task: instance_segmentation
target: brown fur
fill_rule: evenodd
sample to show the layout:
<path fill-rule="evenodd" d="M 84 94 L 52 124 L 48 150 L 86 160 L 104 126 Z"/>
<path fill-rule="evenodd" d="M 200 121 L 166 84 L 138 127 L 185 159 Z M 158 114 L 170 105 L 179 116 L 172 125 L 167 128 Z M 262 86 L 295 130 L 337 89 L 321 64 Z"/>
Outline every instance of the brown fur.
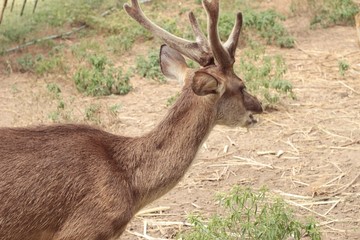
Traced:
<path fill-rule="evenodd" d="M 40 239 L 40 234 L 45 234 L 48 239 L 80 239 L 108 239 L 121 234 L 131 217 L 142 207 L 170 190 L 182 177 L 194 158 L 198 148 L 214 125 L 216 111 L 213 105 L 205 103 L 188 88 L 170 111 L 165 119 L 152 131 L 142 137 L 132 138 L 116 136 L 97 129 L 82 125 L 66 125 L 44 126 L 33 128 L 0 128 L 0 239 L 28 239 L 30 235 L 35 239 Z"/>
<path fill-rule="evenodd" d="M 165 75 L 174 77 L 185 84 L 178 99 L 162 121 L 151 131 L 140 137 L 131 137 L 117 136 L 89 126 L 81 125 L 59 125 L 28 128 L 0 128 L 0 240 L 39 239 L 43 240 L 114 239 L 121 235 L 127 224 L 138 210 L 167 192 L 179 182 L 191 164 L 199 148 L 216 124 L 247 126 L 254 122 L 251 112 L 260 113 L 262 109 L 258 100 L 244 90 L 245 86 L 231 69 L 212 65 L 196 70 L 189 69 L 180 53 L 164 45 L 161 49 L 161 66 Z"/>

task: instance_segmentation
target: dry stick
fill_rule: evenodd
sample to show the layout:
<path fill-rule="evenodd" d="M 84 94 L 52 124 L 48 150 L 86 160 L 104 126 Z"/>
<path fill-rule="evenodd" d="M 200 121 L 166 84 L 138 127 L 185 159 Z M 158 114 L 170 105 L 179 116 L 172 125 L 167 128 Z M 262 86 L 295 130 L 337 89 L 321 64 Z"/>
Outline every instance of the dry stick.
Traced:
<path fill-rule="evenodd" d="M 223 155 L 218 156 L 210 158 L 201 158 L 198 160 L 207 160 L 205 161 L 213 160 L 217 160 L 221 158 L 225 158 L 234 154 L 238 152 L 239 152 L 239 150 L 235 150 L 235 151 L 230 152 Z"/>
<path fill-rule="evenodd" d="M 303 206 L 307 206 L 322 205 L 334 204 L 338 204 L 341 200 L 339 198 L 339 200 L 323 201 L 313 201 L 298 203 L 299 205 Z M 326 215 L 325 213 L 324 215 Z"/>
<path fill-rule="evenodd" d="M 3 6 L 0 17 L 0 24 L 1 24 L 3 17 L 4 12 L 7 4 L 7 0 L 5 0 Z"/>
<path fill-rule="evenodd" d="M 195 226 L 192 224 L 187 222 L 175 221 L 177 222 L 167 221 L 160 221 L 150 220 L 146 220 L 147 224 L 155 226 L 169 226 L 173 225 L 190 226 Z"/>
<path fill-rule="evenodd" d="M 360 140 L 356 140 L 354 141 L 353 141 L 349 143 L 341 145 L 340 147 L 345 147 L 355 144 L 360 144 Z"/>
<path fill-rule="evenodd" d="M 290 198 L 305 199 L 313 199 L 313 198 L 309 196 L 305 196 L 293 194 L 284 192 L 280 190 L 274 190 L 274 192 L 279 194 L 283 196 L 292 197 Z"/>
<path fill-rule="evenodd" d="M 332 220 L 332 219 L 322 214 L 315 211 L 300 204 L 299 204 L 296 202 L 289 200 L 285 200 L 285 202 L 286 202 L 293 205 L 304 209 L 321 217 L 327 219 Z"/>
<path fill-rule="evenodd" d="M 323 127 L 318 126 L 318 129 L 327 134 L 333 137 L 338 137 L 350 140 L 351 142 L 352 140 L 352 139 L 348 137 L 336 134 L 331 132 L 327 130 L 322 128 Z"/>
<path fill-rule="evenodd" d="M 325 187 L 337 180 L 339 180 L 345 176 L 347 174 L 343 173 L 338 176 L 330 180 L 324 184 L 319 187 Z"/>
<path fill-rule="evenodd" d="M 359 95 L 360 95 L 360 92 L 357 91 L 343 82 L 344 81 L 338 81 L 339 83 L 343 85 L 343 86 L 347 88 L 353 92 Z"/>
<path fill-rule="evenodd" d="M 341 200 L 340 199 L 334 203 L 324 214 L 325 215 L 326 215 L 334 209 L 338 204 Z"/>
<path fill-rule="evenodd" d="M 15 0 L 13 0 L 12 3 L 10 11 L 12 12 L 13 11 L 13 7 L 14 7 Z"/>
<path fill-rule="evenodd" d="M 74 30 L 67 32 L 55 35 L 52 35 L 42 38 L 30 41 L 16 47 L 5 50 L 4 53 L 8 53 L 22 49 L 31 45 L 33 45 L 37 43 L 45 41 L 60 38 L 64 38 L 62 37 L 68 36 L 85 28 L 87 26 L 85 25 L 81 25 L 83 26 L 74 29 Z"/>
<path fill-rule="evenodd" d="M 38 1 L 39 0 L 36 0 L 34 5 L 33 12 L 34 13 L 36 9 Z"/>
<path fill-rule="evenodd" d="M 41 42 L 54 39 L 61 38 L 68 36 L 83 29 L 87 27 L 87 25 L 85 24 L 75 29 L 74 30 L 59 34 L 53 35 L 52 35 L 38 39 L 32 40 L 16 47 L 5 50 L 4 53 L 8 53 L 16 51 L 24 48 L 35 44 Z M 117 8 L 114 7 L 110 9 L 101 14 L 100 16 L 103 17 L 109 14 Z"/>
<path fill-rule="evenodd" d="M 360 172 L 353 180 L 346 185 L 342 187 L 341 187 L 334 191 L 334 193 L 330 196 L 336 196 L 340 194 L 348 188 L 360 177 Z"/>
<path fill-rule="evenodd" d="M 131 234 L 136 236 L 141 237 L 148 240 L 168 240 L 166 239 L 156 238 L 146 235 L 136 232 L 127 230 L 127 232 Z"/>
<path fill-rule="evenodd" d="M 155 212 L 159 212 L 163 211 L 168 210 L 171 208 L 169 207 L 163 207 L 165 206 L 161 207 L 162 206 L 158 207 L 157 207 L 149 209 L 145 209 L 141 211 L 139 211 L 136 215 L 136 216 L 140 216 L 146 214 Z"/>
<path fill-rule="evenodd" d="M 22 8 L 20 15 L 21 16 L 22 16 L 24 11 L 27 0 L 24 0 Z"/>
<path fill-rule="evenodd" d="M 274 169 L 274 167 L 272 165 L 266 164 L 261 163 L 249 158 L 242 157 L 238 156 L 232 156 L 236 159 L 239 159 L 245 161 L 250 165 L 254 165 L 258 166 L 265 167 L 272 169 Z"/>

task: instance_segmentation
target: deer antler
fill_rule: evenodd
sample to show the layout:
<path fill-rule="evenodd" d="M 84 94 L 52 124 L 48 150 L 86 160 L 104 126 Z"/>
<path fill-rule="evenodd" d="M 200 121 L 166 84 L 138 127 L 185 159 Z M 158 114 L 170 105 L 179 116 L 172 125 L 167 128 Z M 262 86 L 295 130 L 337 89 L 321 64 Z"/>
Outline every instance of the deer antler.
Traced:
<path fill-rule="evenodd" d="M 239 36 L 241 31 L 243 20 L 242 14 L 240 11 L 238 14 L 237 12 L 236 20 L 233 28 L 231 34 L 230 34 L 228 39 L 223 45 L 227 50 L 228 51 L 231 58 L 234 59 L 235 59 L 235 54 L 238 43 Z"/>
<path fill-rule="evenodd" d="M 131 0 L 132 6 L 124 3 L 124 8 L 129 15 L 156 36 L 160 38 L 168 45 L 172 48 L 178 51 L 189 58 L 197 62 L 202 66 L 206 66 L 214 64 L 214 58 L 219 66 L 224 70 L 232 68 L 233 64 L 235 61 L 235 53 L 242 25 L 242 13 L 237 13 L 236 22 L 228 39 L 223 45 L 219 38 L 217 28 L 219 13 L 219 0 L 203 0 L 203 4 L 208 16 L 208 30 L 209 42 L 206 38 L 204 34 L 200 29 L 199 25 L 193 13 L 190 11 L 189 18 L 195 37 L 195 41 L 190 41 L 176 36 L 159 27 L 146 17 L 141 9 L 137 0 Z"/>
<path fill-rule="evenodd" d="M 217 0 L 203 0 L 203 5 L 207 13 L 208 19 L 208 31 L 210 44 L 214 57 L 216 60 L 219 66 L 223 69 L 227 69 L 228 67 L 232 67 L 232 66 L 234 62 L 234 58 L 231 58 L 230 54 L 229 53 L 224 47 L 221 42 L 219 38 L 217 28 L 219 13 L 219 1 Z"/>
<path fill-rule="evenodd" d="M 196 20 L 194 15 L 190 12 L 189 18 L 197 41 L 194 42 L 178 37 L 166 31 L 155 24 L 145 16 L 139 5 L 137 0 L 131 0 L 132 6 L 127 5 L 129 4 L 124 4 L 124 9 L 130 16 L 155 35 L 162 39 L 167 45 L 183 54 L 193 60 L 197 62 L 202 66 L 206 66 L 213 63 L 213 58 L 212 54 L 205 37 L 201 31 Z"/>

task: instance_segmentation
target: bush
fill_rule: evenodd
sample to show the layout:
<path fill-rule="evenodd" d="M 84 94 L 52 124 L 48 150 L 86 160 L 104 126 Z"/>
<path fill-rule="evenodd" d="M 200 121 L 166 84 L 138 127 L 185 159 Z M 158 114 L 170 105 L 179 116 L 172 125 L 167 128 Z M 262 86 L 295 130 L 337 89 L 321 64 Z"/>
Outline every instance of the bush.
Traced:
<path fill-rule="evenodd" d="M 269 56 L 265 55 L 265 48 L 256 42 L 250 42 L 250 48 L 243 51 L 239 62 L 235 66 L 243 75 L 248 89 L 258 95 L 265 105 L 273 104 L 277 103 L 282 95 L 289 96 L 294 99 L 295 97 L 292 91 L 292 84 L 283 78 L 287 70 L 285 62 L 281 55 Z"/>
<path fill-rule="evenodd" d="M 74 76 L 74 80 L 78 90 L 81 92 L 91 96 L 100 96 L 114 94 L 124 95 L 128 93 L 132 88 L 130 84 L 129 85 L 130 75 L 128 74 L 123 74 L 121 68 L 116 68 L 109 62 L 105 56 L 92 55 L 89 59 L 90 64 L 91 64 L 90 68 L 86 67 L 82 67 L 76 72 Z"/>
<path fill-rule="evenodd" d="M 162 83 L 166 82 L 166 81 L 161 71 L 160 66 L 160 62 L 159 55 L 158 51 L 153 50 L 148 52 L 148 56 L 147 57 L 141 56 L 137 58 L 136 63 L 136 72 L 143 77 L 150 79 L 156 80 Z"/>
<path fill-rule="evenodd" d="M 315 223 L 311 221 L 304 223 L 297 220 L 292 213 L 291 209 L 285 204 L 283 200 L 271 198 L 266 195 L 266 190 L 262 188 L 259 192 L 255 192 L 248 188 L 244 189 L 236 186 L 227 194 L 223 194 L 218 197 L 221 208 L 220 213 L 213 215 L 210 219 L 205 219 L 199 216 L 191 216 L 190 221 L 194 226 L 187 232 L 180 234 L 180 239 L 193 240 L 231 240 L 242 239 L 265 240 L 279 240 L 293 238 L 299 240 L 304 236 L 308 236 L 313 240 L 317 240 L 321 239 L 320 233 Z"/>
<path fill-rule="evenodd" d="M 269 10 L 257 12 L 250 8 L 248 8 L 244 13 L 244 26 L 251 30 L 255 30 L 261 37 L 265 39 L 267 44 L 274 44 L 280 47 L 289 48 L 294 47 L 294 38 L 290 36 L 288 32 L 282 24 L 281 21 L 285 20 L 285 17 L 281 15 L 273 10 Z"/>
<path fill-rule="evenodd" d="M 329 27 L 335 25 L 354 25 L 354 17 L 359 11 L 359 6 L 351 0 L 323 0 L 323 3 L 315 2 L 311 1 L 309 5 L 313 9 L 315 9 L 313 18 L 311 21 L 311 26 L 314 27 L 318 26 L 325 27 Z"/>

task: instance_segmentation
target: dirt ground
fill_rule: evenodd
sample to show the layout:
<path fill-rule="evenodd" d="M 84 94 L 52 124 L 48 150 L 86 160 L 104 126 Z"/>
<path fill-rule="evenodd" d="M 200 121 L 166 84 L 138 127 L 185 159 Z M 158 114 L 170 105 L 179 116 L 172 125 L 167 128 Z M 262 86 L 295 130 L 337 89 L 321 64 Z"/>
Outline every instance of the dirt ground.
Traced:
<path fill-rule="evenodd" d="M 209 215 L 218 208 L 213 198 L 217 192 L 225 191 L 235 184 L 259 188 L 265 185 L 273 193 L 280 195 L 295 209 L 296 215 L 303 217 L 312 216 L 321 224 L 322 239 L 360 239 L 360 49 L 357 44 L 356 31 L 351 27 L 335 27 L 327 29 L 311 30 L 307 27 L 299 27 L 299 19 L 287 22 L 290 30 L 296 37 L 296 48 L 285 50 L 269 46 L 266 52 L 280 54 L 285 58 L 288 70 L 285 78 L 293 83 L 296 100 L 284 100 L 277 111 L 267 112 L 258 116 L 259 123 L 251 129 L 216 127 L 200 151 L 192 167 L 177 187 L 145 209 L 133 219 L 122 239 L 171 239 L 178 230 L 186 228 L 187 214 L 195 212 Z M 59 122 L 78 122 L 96 125 L 113 133 L 132 136 L 140 135 L 152 129 L 160 120 L 168 109 L 166 105 L 167 99 L 176 94 L 180 87 L 176 82 L 161 84 L 136 77 L 130 79 L 135 89 L 125 96 L 113 96 L 97 98 L 85 97 L 78 93 L 70 77 L 51 75 L 40 78 L 28 73 L 23 74 L 14 72 L 9 75 L 0 74 L 0 126 L 23 126 L 54 123 L 49 115 L 57 111 L 58 99 L 47 88 L 47 83 L 55 83 L 59 85 L 65 109 L 60 111 Z M 350 68 L 343 77 L 339 73 L 338 61 L 343 59 L 350 63 Z M 91 104 L 99 106 L 92 119 L 85 118 L 86 110 Z M 116 104 L 120 107 L 115 113 L 108 109 Z M 136 50 L 132 50 L 127 56 L 136 55 Z M 122 65 L 120 58 L 116 64 Z"/>

